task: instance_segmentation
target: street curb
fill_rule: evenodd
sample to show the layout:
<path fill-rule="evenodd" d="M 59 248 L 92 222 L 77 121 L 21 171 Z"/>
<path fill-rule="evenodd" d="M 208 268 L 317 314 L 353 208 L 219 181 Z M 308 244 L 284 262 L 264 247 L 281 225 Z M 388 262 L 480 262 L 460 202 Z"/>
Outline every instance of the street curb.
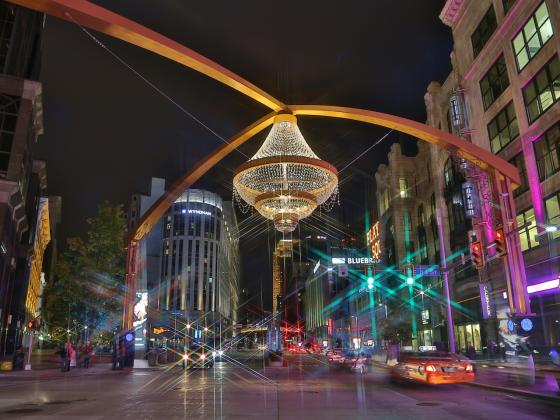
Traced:
<path fill-rule="evenodd" d="M 549 395 L 537 393 L 511 388 L 497 386 L 479 383 L 473 382 L 468 383 L 464 383 L 463 385 L 487 389 L 495 391 L 505 392 L 519 395 L 531 398 L 539 399 L 554 403 L 560 405 L 560 397 L 556 397 Z"/>

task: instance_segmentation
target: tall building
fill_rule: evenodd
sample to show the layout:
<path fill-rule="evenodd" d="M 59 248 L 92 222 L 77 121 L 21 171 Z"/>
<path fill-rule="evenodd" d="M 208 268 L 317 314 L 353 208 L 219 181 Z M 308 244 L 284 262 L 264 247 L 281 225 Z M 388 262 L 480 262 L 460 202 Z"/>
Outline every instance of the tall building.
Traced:
<path fill-rule="evenodd" d="M 283 312 L 285 307 L 285 289 L 287 284 L 287 280 L 291 275 L 291 270 L 293 254 L 293 244 L 291 239 L 287 240 L 282 239 L 278 242 L 272 256 L 272 302 L 273 314 L 276 316 Z"/>
<path fill-rule="evenodd" d="M 558 145 L 560 141 L 560 58 L 560 4 L 552 0 L 483 0 L 477 1 L 447 0 L 440 15 L 441 20 L 453 30 L 454 48 L 451 57 L 453 71 L 443 84 L 432 82 L 425 97 L 429 124 L 463 137 L 475 144 L 488 150 L 517 166 L 521 176 L 521 185 L 513 192 L 517 213 L 504 221 L 496 220 L 495 204 L 485 193 L 485 181 L 476 174 L 462 170 L 460 160 L 450 159 L 449 172 L 462 173 L 473 184 L 473 229 L 475 236 L 488 246 L 486 227 L 502 222 L 514 227 L 519 235 L 515 240 L 522 252 L 532 312 L 542 315 L 526 325 L 532 328 L 520 328 L 508 303 L 507 281 L 495 260 L 480 271 L 481 279 L 471 278 L 455 285 L 455 298 L 459 303 L 479 301 L 480 317 L 490 323 L 494 320 L 503 340 L 508 344 L 508 337 L 516 332 L 532 335 L 539 344 L 551 345 L 560 341 L 559 319 L 560 288 L 557 284 L 560 268 L 559 252 L 560 204 L 560 158 Z M 435 167 L 444 167 L 447 156 L 441 152 Z M 458 340 L 467 340 L 466 334 L 459 333 Z M 533 293 L 548 286 L 553 287 L 538 294 Z"/>
<path fill-rule="evenodd" d="M 224 202 L 217 194 L 207 191 L 195 189 L 189 189 L 174 203 L 163 217 L 163 237 L 160 243 L 161 252 L 157 306 L 161 314 L 182 317 L 205 327 L 225 321 L 229 327 L 237 321 L 237 311 L 240 277 L 239 248 L 237 222 L 231 201 Z"/>
<path fill-rule="evenodd" d="M 449 200 L 445 200 L 444 191 L 441 186 L 444 175 L 435 168 L 432 152 L 440 153 L 429 144 L 419 143 L 417 156 L 404 155 L 399 144 L 393 144 L 388 155 L 388 163 L 379 166 L 375 175 L 376 186 L 378 235 L 380 239 L 380 263 L 375 267 L 380 270 L 375 276 L 377 285 L 374 290 L 376 306 L 382 305 L 383 311 L 377 318 L 380 336 L 388 339 L 397 331 L 407 330 L 407 337 L 403 337 L 405 344 L 415 347 L 422 345 L 430 346 L 439 341 L 447 341 L 443 307 L 441 299 L 434 301 L 434 295 L 442 296 L 442 281 L 440 277 L 424 276 L 415 279 L 415 284 L 408 287 L 403 271 L 410 263 L 417 268 L 440 266 L 440 245 L 437 221 L 437 208 L 442 209 L 445 238 L 446 255 L 450 255 L 452 248 L 460 255 L 468 254 L 468 237 L 466 233 L 471 227 L 458 173 L 451 177 L 453 188 L 448 190 Z M 460 265 L 456 267 L 457 277 L 471 275 L 475 272 L 470 265 Z M 480 339 L 476 348 L 481 349 Z M 453 271 L 449 277 L 455 279 Z M 368 305 L 367 298 L 363 304 Z"/>
<path fill-rule="evenodd" d="M 161 218 L 153 227 L 149 234 L 140 241 L 136 257 L 136 297 L 133 324 L 136 332 L 135 341 L 137 356 L 142 358 L 142 350 L 147 348 L 147 331 L 146 324 L 149 312 L 153 310 L 157 301 L 157 290 L 159 278 L 160 255 L 162 231 L 162 223 Z M 150 193 L 132 195 L 127 215 L 128 231 L 133 229 L 140 219 L 149 209 L 165 192 L 165 180 L 160 178 L 151 178 Z"/>
<path fill-rule="evenodd" d="M 41 197 L 39 205 L 37 221 L 34 231 L 33 250 L 29 263 L 30 267 L 29 278 L 27 288 L 25 310 L 26 308 L 26 322 L 33 320 L 40 316 L 41 302 L 41 298 L 45 282 L 45 274 L 43 271 L 43 259 L 45 250 L 51 239 L 51 232 L 48 201 L 47 197 Z"/>
<path fill-rule="evenodd" d="M 157 287 L 159 271 L 160 246 L 162 231 L 162 223 L 161 220 L 155 224 L 150 233 L 143 238 L 138 248 L 136 267 L 137 279 L 136 290 L 140 293 L 151 292 Z M 128 227 L 131 231 L 140 219 L 150 208 L 165 192 L 165 180 L 160 178 L 152 178 L 149 195 L 137 194 L 132 195 L 127 217 Z"/>
<path fill-rule="evenodd" d="M 41 168 L 34 167 L 32 146 L 43 131 L 42 116 L 42 85 L 37 81 L 40 67 L 40 54 L 43 23 L 43 14 L 2 2 L 0 6 L 0 209 L 0 355 L 10 354 L 20 344 L 24 331 L 24 322 L 26 318 L 26 302 L 29 273 L 29 263 L 34 247 L 34 232 L 36 225 L 41 194 L 41 188 L 32 186 L 34 178 L 41 178 Z"/>

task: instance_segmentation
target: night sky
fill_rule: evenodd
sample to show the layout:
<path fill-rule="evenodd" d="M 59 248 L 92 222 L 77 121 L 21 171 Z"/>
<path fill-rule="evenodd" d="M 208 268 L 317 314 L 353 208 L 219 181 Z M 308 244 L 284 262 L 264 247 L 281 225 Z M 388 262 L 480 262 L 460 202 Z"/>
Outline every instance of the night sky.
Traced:
<path fill-rule="evenodd" d="M 337 105 L 371 109 L 425 122 L 424 93 L 431 80 L 443 81 L 450 72 L 449 54 L 453 46 L 450 31 L 438 18 L 444 0 L 366 0 L 358 1 L 316 0 L 272 2 L 257 1 L 99 0 L 95 2 L 176 40 L 235 72 L 286 103 Z M 44 31 L 42 73 L 45 134 L 39 139 L 35 156 L 47 161 L 48 194 L 63 196 L 62 226 L 59 239 L 84 234 L 86 218 L 95 214 L 97 204 L 104 200 L 128 205 L 132 193 L 148 193 L 151 176 L 162 177 L 170 184 L 202 157 L 221 144 L 220 140 L 147 85 L 73 24 L 48 17 Z M 159 56 L 102 35 L 95 34 L 108 47 L 177 102 L 226 139 L 268 112 L 263 106 L 217 82 Z M 341 169 L 388 130 L 347 121 L 301 117 L 298 124 L 309 144 L 319 156 Z M 390 137 L 341 174 L 341 215 L 346 223 L 359 223 L 365 211 L 365 199 L 373 190 L 372 177 L 378 164 L 385 160 L 389 145 L 396 140 L 406 143 L 408 152 L 414 152 L 413 141 L 393 132 Z M 265 232 L 242 241 L 244 283 L 253 291 L 259 290 L 262 279 L 265 296 L 270 296 L 270 274 L 267 236 Z M 247 159 L 242 154 L 234 152 L 196 185 L 216 191 L 226 199 L 231 197 L 232 170 Z M 250 157 L 261 144 L 264 134 L 246 143 L 241 150 Z"/>

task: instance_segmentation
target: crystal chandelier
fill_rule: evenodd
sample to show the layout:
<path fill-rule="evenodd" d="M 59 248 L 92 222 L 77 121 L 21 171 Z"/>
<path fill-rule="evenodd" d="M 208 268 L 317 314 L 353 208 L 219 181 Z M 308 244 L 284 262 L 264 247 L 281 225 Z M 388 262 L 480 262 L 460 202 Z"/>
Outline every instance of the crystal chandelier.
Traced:
<path fill-rule="evenodd" d="M 273 221 L 276 229 L 283 233 L 292 232 L 296 228 L 298 221 L 307 217 L 320 205 L 332 206 L 338 197 L 338 171 L 333 165 L 318 158 L 306 142 L 297 125 L 296 116 L 289 114 L 281 114 L 276 116 L 271 130 L 261 147 L 252 158 L 236 170 L 233 181 L 233 189 L 234 199 L 245 209 L 253 207 L 264 217 Z"/>

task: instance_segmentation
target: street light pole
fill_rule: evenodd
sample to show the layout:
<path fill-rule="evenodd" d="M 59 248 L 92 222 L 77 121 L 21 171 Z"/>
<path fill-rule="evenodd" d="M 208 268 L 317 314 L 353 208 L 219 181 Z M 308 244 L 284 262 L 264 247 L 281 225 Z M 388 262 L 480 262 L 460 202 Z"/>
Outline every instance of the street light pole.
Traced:
<path fill-rule="evenodd" d="M 454 328 L 451 305 L 448 275 L 446 264 L 445 246 L 443 234 L 443 228 L 441 208 L 437 208 L 437 217 L 438 233 L 440 246 L 441 272 L 443 279 L 445 296 L 447 307 L 447 323 L 449 347 L 449 351 L 454 354 L 456 350 L 455 343 Z"/>

